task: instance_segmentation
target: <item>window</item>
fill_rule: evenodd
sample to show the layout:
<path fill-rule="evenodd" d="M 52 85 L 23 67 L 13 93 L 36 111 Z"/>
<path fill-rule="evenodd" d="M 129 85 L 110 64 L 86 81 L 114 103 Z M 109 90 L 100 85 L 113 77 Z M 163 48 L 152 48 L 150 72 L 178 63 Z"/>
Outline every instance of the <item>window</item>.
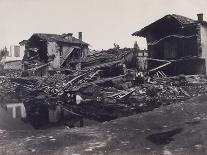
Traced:
<path fill-rule="evenodd" d="M 60 56 L 63 56 L 63 46 L 60 46 Z"/>

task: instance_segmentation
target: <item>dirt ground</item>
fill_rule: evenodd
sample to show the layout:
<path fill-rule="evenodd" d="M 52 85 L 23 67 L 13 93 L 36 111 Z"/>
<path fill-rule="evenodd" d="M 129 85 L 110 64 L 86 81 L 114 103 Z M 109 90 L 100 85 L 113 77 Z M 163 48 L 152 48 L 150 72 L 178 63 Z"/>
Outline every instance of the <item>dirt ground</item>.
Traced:
<path fill-rule="evenodd" d="M 107 122 L 93 126 L 80 128 L 52 130 L 22 131 L 10 131 L 0 130 L 0 154 L 3 155 L 56 155 L 92 155 L 90 154 L 99 155 L 103 154 L 118 155 L 192 155 L 207 155 L 207 96 L 200 96 L 178 104 L 174 104 L 156 109 L 153 111 L 144 113 Z"/>

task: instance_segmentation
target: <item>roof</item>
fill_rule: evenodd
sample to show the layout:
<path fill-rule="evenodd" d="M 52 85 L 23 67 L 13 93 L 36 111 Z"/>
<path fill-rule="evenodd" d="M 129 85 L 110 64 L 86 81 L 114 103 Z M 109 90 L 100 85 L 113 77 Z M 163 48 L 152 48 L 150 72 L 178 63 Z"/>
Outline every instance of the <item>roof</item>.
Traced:
<path fill-rule="evenodd" d="M 175 14 L 171 14 L 173 15 L 168 15 L 166 16 L 171 16 L 181 23 L 181 24 L 185 25 L 188 24 L 192 24 L 197 23 L 197 20 L 190 19 L 190 18 Z"/>
<path fill-rule="evenodd" d="M 23 41 L 19 42 L 20 45 L 24 45 L 29 41 L 27 40 L 21 40 Z"/>
<path fill-rule="evenodd" d="M 70 40 L 65 38 L 65 36 L 68 34 L 63 34 L 61 35 L 57 34 L 53 34 L 39 33 L 35 33 L 31 36 L 34 37 L 32 36 L 37 36 L 42 39 L 48 41 L 62 42 L 65 43 L 76 44 L 89 45 L 88 43 L 84 42 L 79 39 L 78 39 L 74 37 L 72 35 Z"/>
<path fill-rule="evenodd" d="M 160 19 L 154 22 L 138 31 L 135 32 L 131 35 L 136 36 L 140 36 L 144 37 L 147 30 L 159 22 L 163 21 L 164 20 L 169 20 L 169 19 L 173 20 L 177 22 L 183 26 L 194 24 L 198 24 L 200 22 L 196 20 L 195 20 L 179 15 L 174 14 L 171 14 L 167 15 Z"/>
<path fill-rule="evenodd" d="M 98 51 L 93 54 L 94 55 L 89 55 L 86 57 L 84 57 L 74 61 L 70 61 L 71 64 L 76 64 L 81 63 L 81 67 L 84 68 L 88 68 L 92 66 L 93 68 L 93 66 L 97 67 L 97 66 L 101 67 L 119 63 L 129 54 L 133 52 L 133 48 L 124 48 L 122 49 L 110 49 L 102 51 Z"/>

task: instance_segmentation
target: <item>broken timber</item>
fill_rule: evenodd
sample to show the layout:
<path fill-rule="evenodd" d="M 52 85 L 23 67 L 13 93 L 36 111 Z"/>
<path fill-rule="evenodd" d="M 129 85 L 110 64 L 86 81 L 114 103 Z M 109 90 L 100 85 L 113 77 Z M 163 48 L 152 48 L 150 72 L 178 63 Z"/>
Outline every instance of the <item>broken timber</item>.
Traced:
<path fill-rule="evenodd" d="M 158 70 L 171 64 L 173 62 L 168 62 L 158 67 L 154 68 L 148 71 L 151 72 Z"/>

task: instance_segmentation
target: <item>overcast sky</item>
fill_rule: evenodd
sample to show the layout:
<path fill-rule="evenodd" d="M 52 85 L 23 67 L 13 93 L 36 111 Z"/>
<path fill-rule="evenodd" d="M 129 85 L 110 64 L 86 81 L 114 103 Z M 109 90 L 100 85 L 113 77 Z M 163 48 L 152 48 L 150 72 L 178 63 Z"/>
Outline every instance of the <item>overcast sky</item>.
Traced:
<path fill-rule="evenodd" d="M 117 43 L 122 47 L 132 47 L 135 41 L 137 40 L 139 45 L 142 49 L 146 47 L 145 40 L 140 38 L 131 36 L 132 33 L 140 29 L 154 21 L 168 14 L 180 14 L 196 20 L 196 13 L 204 13 L 204 19 L 207 20 L 207 0 L 0 0 L 0 48 L 5 45 L 9 46 L 10 45 L 17 44 L 21 41 L 30 37 L 34 33 L 55 33 L 59 34 L 72 32 L 76 37 L 79 31 L 83 31 L 83 40 L 91 44 L 91 49 L 105 49 L 113 47 L 113 43 Z"/>

